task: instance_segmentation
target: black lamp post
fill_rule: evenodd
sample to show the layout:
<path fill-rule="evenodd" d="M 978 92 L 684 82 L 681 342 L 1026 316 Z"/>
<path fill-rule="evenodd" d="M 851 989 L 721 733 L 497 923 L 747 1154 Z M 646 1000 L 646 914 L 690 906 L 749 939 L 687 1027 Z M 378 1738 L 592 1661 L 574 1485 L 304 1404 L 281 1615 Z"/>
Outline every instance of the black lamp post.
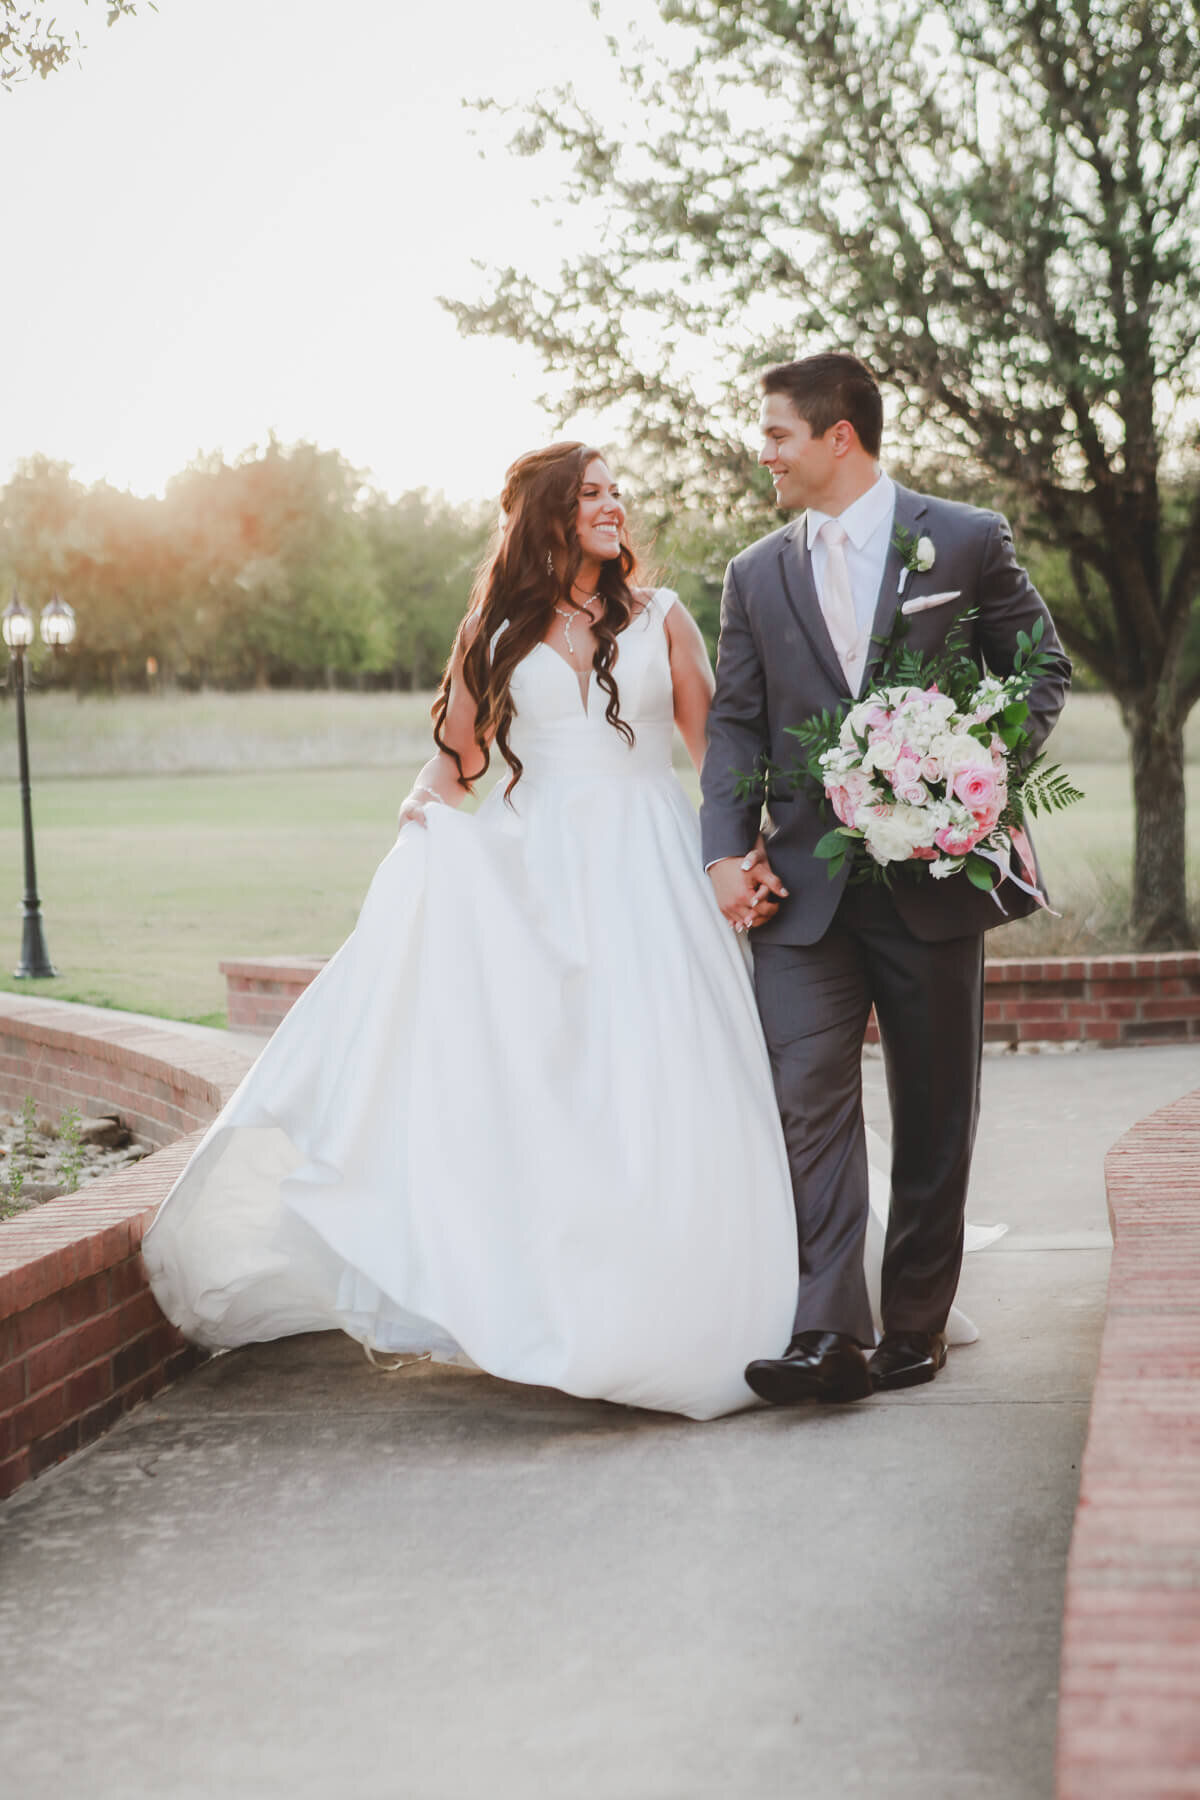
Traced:
<path fill-rule="evenodd" d="M 25 702 L 25 653 L 34 640 L 34 617 L 15 592 L 0 619 L 0 629 L 10 650 L 15 676 L 20 786 L 24 845 L 24 883 L 22 948 L 20 962 L 13 975 L 17 978 L 45 978 L 58 974 L 50 960 L 44 936 L 36 879 Z M 43 610 L 40 623 L 43 640 L 55 649 L 70 643 L 76 634 L 73 610 L 56 594 Z"/>

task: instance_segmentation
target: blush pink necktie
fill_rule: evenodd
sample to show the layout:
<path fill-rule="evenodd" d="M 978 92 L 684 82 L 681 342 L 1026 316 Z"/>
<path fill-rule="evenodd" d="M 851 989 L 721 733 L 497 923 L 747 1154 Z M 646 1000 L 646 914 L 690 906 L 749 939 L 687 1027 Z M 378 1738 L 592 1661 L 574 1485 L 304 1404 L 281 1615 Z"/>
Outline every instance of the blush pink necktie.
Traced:
<path fill-rule="evenodd" d="M 847 534 L 837 520 L 826 520 L 819 530 L 826 547 L 826 559 L 821 598 L 822 611 L 832 643 L 851 687 L 855 689 L 858 676 L 857 655 L 859 634 L 848 568 L 844 550 Z"/>

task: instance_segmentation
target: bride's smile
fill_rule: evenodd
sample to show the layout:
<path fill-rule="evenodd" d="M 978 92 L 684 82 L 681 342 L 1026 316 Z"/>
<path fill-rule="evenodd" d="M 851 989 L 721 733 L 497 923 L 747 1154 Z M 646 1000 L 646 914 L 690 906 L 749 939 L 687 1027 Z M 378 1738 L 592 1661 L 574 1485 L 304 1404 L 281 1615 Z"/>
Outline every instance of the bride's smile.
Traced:
<path fill-rule="evenodd" d="M 586 468 L 578 502 L 576 533 L 579 549 L 584 565 L 580 571 L 581 580 L 587 580 L 586 564 L 590 559 L 598 563 L 613 559 L 620 554 L 621 533 L 626 516 L 619 489 L 603 459 L 597 457 Z"/>

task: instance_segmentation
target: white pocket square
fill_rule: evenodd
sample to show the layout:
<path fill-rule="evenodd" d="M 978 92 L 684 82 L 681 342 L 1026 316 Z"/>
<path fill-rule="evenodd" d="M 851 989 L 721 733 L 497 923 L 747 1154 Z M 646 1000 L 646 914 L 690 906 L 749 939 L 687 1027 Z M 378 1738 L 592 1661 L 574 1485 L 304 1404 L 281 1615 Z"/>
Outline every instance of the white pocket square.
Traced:
<path fill-rule="evenodd" d="M 961 590 L 952 590 L 931 595 L 915 597 L 902 603 L 901 612 L 906 615 L 911 615 L 948 603 L 961 597 Z"/>

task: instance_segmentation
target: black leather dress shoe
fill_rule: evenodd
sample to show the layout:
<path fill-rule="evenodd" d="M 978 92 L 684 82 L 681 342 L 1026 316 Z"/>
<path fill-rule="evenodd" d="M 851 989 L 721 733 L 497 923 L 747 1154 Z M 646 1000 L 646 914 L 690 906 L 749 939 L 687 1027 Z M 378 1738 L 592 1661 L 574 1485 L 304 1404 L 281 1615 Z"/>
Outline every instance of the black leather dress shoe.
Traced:
<path fill-rule="evenodd" d="M 772 1404 L 783 1405 L 814 1401 L 831 1404 L 850 1402 L 866 1397 L 872 1391 L 866 1358 L 859 1344 L 847 1335 L 836 1332 L 806 1331 L 794 1336 L 782 1358 L 755 1360 L 745 1369 L 745 1379 L 755 1394 Z"/>
<path fill-rule="evenodd" d="M 880 1343 L 867 1362 L 873 1390 L 891 1391 L 923 1384 L 933 1380 L 946 1361 L 947 1349 L 945 1335 L 940 1332 L 886 1332 Z"/>

